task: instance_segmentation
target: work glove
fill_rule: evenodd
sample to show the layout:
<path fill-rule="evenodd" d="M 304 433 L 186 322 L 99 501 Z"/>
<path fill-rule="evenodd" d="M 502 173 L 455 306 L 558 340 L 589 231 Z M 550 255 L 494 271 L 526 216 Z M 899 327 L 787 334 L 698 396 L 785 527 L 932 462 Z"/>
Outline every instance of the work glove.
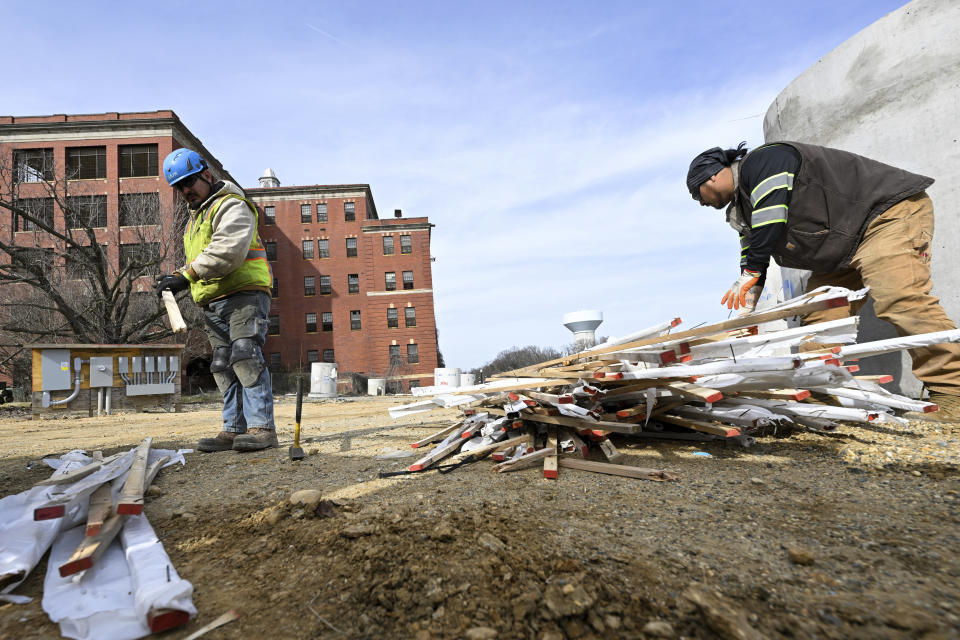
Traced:
<path fill-rule="evenodd" d="M 157 282 L 154 287 L 156 293 L 159 298 L 162 295 L 163 291 L 168 290 L 175 294 L 188 288 L 190 284 L 189 280 L 182 274 L 179 272 L 162 276 Z"/>
<path fill-rule="evenodd" d="M 755 271 L 744 269 L 739 277 L 725 294 L 721 300 L 721 304 L 726 304 L 728 309 L 747 309 L 746 313 L 752 312 L 755 307 L 761 291 L 761 287 L 758 284 L 760 273 Z"/>

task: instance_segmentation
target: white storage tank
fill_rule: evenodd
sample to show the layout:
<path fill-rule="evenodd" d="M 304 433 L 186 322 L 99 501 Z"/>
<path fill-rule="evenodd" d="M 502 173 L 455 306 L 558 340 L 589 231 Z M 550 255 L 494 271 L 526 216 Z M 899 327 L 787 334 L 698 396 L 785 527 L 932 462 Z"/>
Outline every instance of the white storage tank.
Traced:
<path fill-rule="evenodd" d="M 375 396 L 381 396 L 386 394 L 386 379 L 382 378 L 368 378 L 368 395 Z"/>
<path fill-rule="evenodd" d="M 461 370 L 458 368 L 434 368 L 434 385 L 444 387 L 456 388 L 460 386 L 460 380 Z"/>
<path fill-rule="evenodd" d="M 315 362 L 311 364 L 310 389 L 308 398 L 336 398 L 338 394 L 337 387 L 337 363 Z"/>
<path fill-rule="evenodd" d="M 461 373 L 459 377 L 459 387 L 465 387 L 474 385 L 476 377 L 475 374 L 467 373 Z"/>

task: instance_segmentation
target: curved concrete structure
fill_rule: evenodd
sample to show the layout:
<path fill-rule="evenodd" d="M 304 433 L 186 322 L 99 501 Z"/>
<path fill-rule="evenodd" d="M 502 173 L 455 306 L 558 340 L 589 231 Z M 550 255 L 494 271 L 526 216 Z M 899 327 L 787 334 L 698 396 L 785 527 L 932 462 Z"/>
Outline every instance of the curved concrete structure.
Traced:
<path fill-rule="evenodd" d="M 955 0 L 914 0 L 858 33 L 824 57 L 785 88 L 766 112 L 764 127 L 765 141 L 796 140 L 852 151 L 933 178 L 937 181 L 928 191 L 934 201 L 936 221 L 932 263 L 934 291 L 953 320 L 960 320 L 960 247 L 960 94 L 960 3 Z M 909 358 L 894 355 L 863 360 L 862 369 L 902 376 L 902 391 L 916 396 L 920 390 L 919 382 L 910 374 Z M 896 336 L 891 326 L 876 319 L 869 307 L 863 314 L 859 339 L 877 339 Z"/>

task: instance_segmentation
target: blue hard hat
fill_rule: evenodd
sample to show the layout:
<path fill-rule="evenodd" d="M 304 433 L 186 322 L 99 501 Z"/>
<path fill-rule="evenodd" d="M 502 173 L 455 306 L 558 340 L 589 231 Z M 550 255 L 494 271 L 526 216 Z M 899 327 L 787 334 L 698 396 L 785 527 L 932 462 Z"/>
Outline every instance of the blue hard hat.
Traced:
<path fill-rule="evenodd" d="M 207 163 L 197 152 L 184 148 L 172 151 L 165 159 L 163 165 L 163 172 L 168 184 L 172 186 L 184 178 L 202 171 L 207 168 Z"/>

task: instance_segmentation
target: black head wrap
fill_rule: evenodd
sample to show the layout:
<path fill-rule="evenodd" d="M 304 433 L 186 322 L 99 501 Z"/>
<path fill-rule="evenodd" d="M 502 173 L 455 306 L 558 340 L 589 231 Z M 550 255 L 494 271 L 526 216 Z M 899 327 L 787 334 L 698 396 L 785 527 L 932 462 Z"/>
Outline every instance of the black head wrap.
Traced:
<path fill-rule="evenodd" d="M 701 185 L 724 168 L 729 166 L 734 162 L 747 154 L 746 141 L 740 143 L 736 149 L 723 149 L 716 147 L 706 150 L 694 158 L 689 167 L 686 183 L 689 190 L 694 199 L 699 201 L 699 189 Z"/>

